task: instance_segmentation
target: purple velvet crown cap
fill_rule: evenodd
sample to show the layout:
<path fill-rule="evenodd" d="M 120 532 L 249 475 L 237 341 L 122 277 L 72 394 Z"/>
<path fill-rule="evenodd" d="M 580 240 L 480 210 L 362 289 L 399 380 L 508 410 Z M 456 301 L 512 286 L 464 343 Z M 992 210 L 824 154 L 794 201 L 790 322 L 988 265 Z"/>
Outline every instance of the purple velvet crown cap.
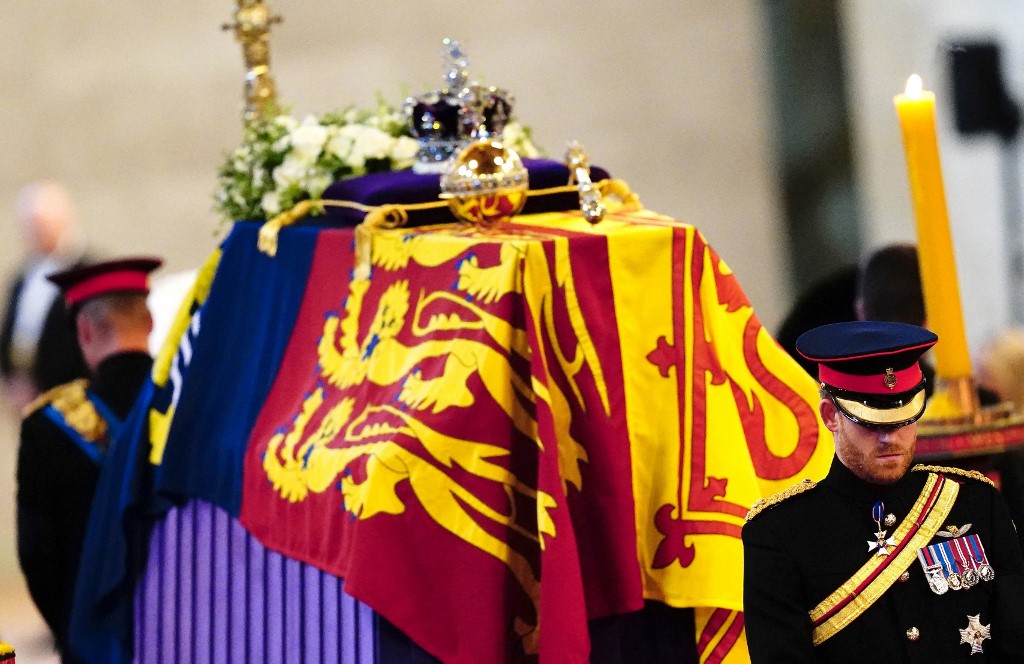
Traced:
<path fill-rule="evenodd" d="M 440 192 L 440 174 L 418 174 L 411 171 L 383 172 L 338 181 L 330 185 L 323 194 L 324 199 L 345 200 L 373 206 L 388 204 L 411 204 L 438 201 Z M 569 180 L 569 169 L 563 162 L 546 159 L 522 159 L 529 173 L 530 190 L 538 190 L 565 185 Z M 568 192 L 528 198 L 521 214 L 579 210 L 578 193 Z M 302 223 L 338 227 L 350 227 L 359 224 L 363 218 L 362 213 L 344 208 L 326 207 L 324 215 L 306 217 Z M 407 226 L 414 226 L 455 222 L 447 206 L 434 209 L 411 211 Z M 608 171 L 594 165 L 590 170 L 593 182 L 608 178 Z"/>
<path fill-rule="evenodd" d="M 405 111 L 409 121 L 410 132 L 413 137 L 420 139 L 458 140 L 460 133 L 460 126 L 459 117 L 462 106 L 459 99 L 453 95 L 438 91 L 408 99 L 405 104 Z"/>

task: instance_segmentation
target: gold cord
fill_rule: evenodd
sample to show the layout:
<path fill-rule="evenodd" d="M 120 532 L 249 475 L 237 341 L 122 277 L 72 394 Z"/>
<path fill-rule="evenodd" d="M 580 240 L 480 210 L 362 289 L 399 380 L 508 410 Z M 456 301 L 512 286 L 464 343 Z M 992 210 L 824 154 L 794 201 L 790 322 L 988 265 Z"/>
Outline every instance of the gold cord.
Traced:
<path fill-rule="evenodd" d="M 280 230 L 291 225 L 315 211 L 321 212 L 327 207 L 336 207 L 354 210 L 365 213 L 364 221 L 356 227 L 357 247 L 357 267 L 368 268 L 370 231 L 374 229 L 403 227 L 408 221 L 409 212 L 447 207 L 449 203 L 445 200 L 406 204 L 390 204 L 371 206 L 352 201 L 327 199 L 301 201 L 292 208 L 275 216 L 261 226 L 257 242 L 259 250 L 272 257 L 276 255 Z M 604 179 L 595 184 L 603 196 L 612 196 L 620 199 L 628 211 L 642 208 L 639 198 L 623 180 Z M 564 193 L 576 193 L 578 188 L 574 185 L 564 185 L 549 188 L 527 191 L 528 196 L 533 197 Z"/>

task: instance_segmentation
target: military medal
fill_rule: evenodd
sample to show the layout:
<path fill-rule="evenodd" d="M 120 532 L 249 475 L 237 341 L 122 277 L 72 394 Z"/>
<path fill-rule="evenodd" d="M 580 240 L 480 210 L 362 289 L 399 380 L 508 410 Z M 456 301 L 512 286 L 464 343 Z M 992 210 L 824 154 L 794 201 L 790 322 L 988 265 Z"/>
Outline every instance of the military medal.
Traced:
<path fill-rule="evenodd" d="M 977 534 L 968 536 L 964 539 L 972 559 L 976 565 L 978 573 L 982 581 L 989 582 L 993 580 L 995 576 L 994 570 L 987 559 L 987 555 L 981 542 Z"/>
<path fill-rule="evenodd" d="M 983 546 L 978 535 L 974 534 L 936 543 L 918 550 L 918 556 L 931 590 L 937 594 L 943 594 L 949 590 L 969 589 L 979 583 L 992 581 L 995 577 L 995 572 L 988 560 Z M 967 527 L 958 531 L 963 533 Z"/>
<path fill-rule="evenodd" d="M 949 549 L 949 542 L 938 542 L 918 550 L 918 556 L 930 587 L 933 592 L 940 595 L 950 590 L 961 590 L 964 586 L 961 568 Z"/>
<path fill-rule="evenodd" d="M 945 594 L 950 589 L 942 563 L 931 546 L 918 549 L 918 557 L 924 571 L 926 579 L 932 592 L 939 595 Z"/>
<path fill-rule="evenodd" d="M 976 568 L 977 564 L 973 557 L 966 554 L 966 543 L 963 538 L 958 538 L 950 541 L 950 550 L 954 559 L 962 571 L 961 576 L 964 588 L 969 589 L 981 581 L 980 576 Z"/>
<path fill-rule="evenodd" d="M 987 639 L 991 639 L 991 634 L 990 625 L 982 625 L 980 621 L 980 614 L 972 616 L 968 615 L 968 625 L 966 629 L 960 629 L 961 639 L 960 644 L 971 644 L 971 655 L 983 652 L 982 646 L 982 642 Z"/>
<path fill-rule="evenodd" d="M 947 582 L 950 588 L 954 590 L 959 590 L 964 587 L 960 569 L 949 548 L 949 543 L 944 542 L 933 546 L 936 546 L 946 574 Z"/>
<path fill-rule="evenodd" d="M 876 540 L 867 542 L 869 552 L 875 551 L 877 557 L 883 557 L 889 555 L 889 547 L 894 547 L 896 544 L 894 537 L 887 537 L 887 531 L 882 529 L 882 520 L 884 516 L 884 505 L 881 501 L 877 501 L 873 507 L 872 512 L 872 518 L 877 523 L 878 530 L 875 534 Z"/>

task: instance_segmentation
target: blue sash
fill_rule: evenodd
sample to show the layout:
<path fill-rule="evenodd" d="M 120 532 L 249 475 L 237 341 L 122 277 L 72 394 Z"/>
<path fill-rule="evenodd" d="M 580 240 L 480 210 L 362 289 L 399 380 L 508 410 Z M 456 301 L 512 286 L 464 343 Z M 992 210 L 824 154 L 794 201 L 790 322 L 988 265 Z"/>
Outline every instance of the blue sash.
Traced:
<path fill-rule="evenodd" d="M 98 465 L 102 460 L 104 452 L 97 443 L 88 439 L 81 433 L 67 422 L 63 414 L 51 404 L 46 405 L 42 410 L 43 414 L 65 432 L 69 439 L 92 461 Z M 107 423 L 107 440 L 112 440 L 117 437 L 123 423 L 103 401 L 92 390 L 86 390 L 86 397 L 92 404 L 100 416 Z"/>

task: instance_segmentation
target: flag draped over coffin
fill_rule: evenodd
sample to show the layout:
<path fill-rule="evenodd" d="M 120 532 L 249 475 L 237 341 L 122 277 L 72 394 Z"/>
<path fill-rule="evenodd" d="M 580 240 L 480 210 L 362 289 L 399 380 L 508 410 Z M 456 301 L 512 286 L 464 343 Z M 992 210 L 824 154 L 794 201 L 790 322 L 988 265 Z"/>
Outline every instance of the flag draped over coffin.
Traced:
<path fill-rule="evenodd" d="M 158 361 L 148 427 L 158 492 L 205 499 L 229 509 L 266 546 L 345 578 L 346 591 L 387 617 L 421 646 L 446 662 L 498 661 L 539 656 L 546 661 L 585 661 L 589 652 L 586 619 L 641 609 L 645 598 L 700 609 L 698 631 L 703 661 L 743 661 L 740 527 L 749 504 L 806 476 L 822 477 L 831 458 L 831 445 L 819 445 L 816 385 L 763 330 L 731 271 L 695 228 L 652 212 L 616 212 L 594 226 L 572 213 L 527 214 L 490 233 L 454 226 L 374 231 L 370 273 L 357 269 L 356 235 L 352 229 L 284 228 L 276 258 L 257 253 L 254 226 L 239 223 L 226 241 L 207 296 L 196 297 L 179 324 L 182 345 Z"/>

